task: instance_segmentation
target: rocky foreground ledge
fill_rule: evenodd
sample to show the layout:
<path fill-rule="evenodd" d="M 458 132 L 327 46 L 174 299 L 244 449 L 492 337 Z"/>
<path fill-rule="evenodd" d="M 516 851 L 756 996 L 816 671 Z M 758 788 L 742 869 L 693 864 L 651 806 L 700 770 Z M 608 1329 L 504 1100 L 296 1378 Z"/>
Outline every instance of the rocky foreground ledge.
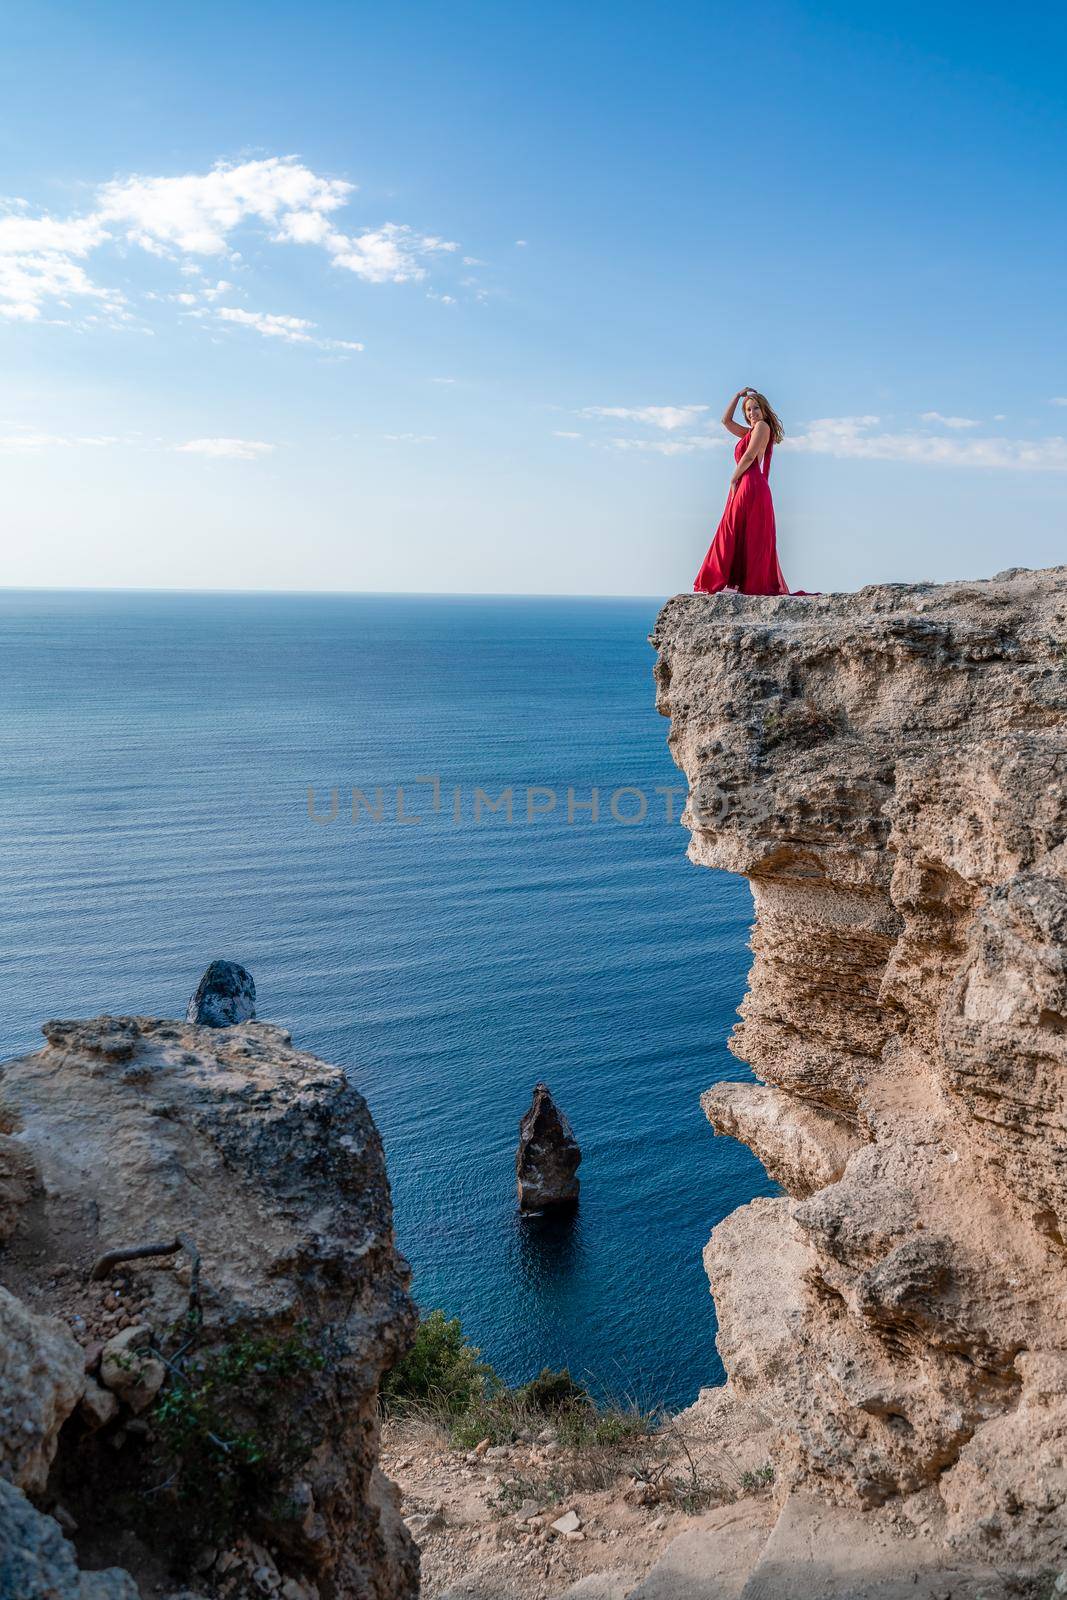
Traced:
<path fill-rule="evenodd" d="M 258 1021 L 213 1028 L 141 1017 L 102 1017 L 91 1022 L 49 1022 L 45 1049 L 0 1068 L 0 1568 L 0 1593 L 23 1600 L 137 1600 L 138 1595 L 328 1597 L 404 1600 L 418 1591 L 417 1553 L 378 1467 L 378 1377 L 409 1344 L 415 1325 L 406 1265 L 395 1248 L 382 1148 L 367 1107 L 339 1070 L 293 1048 L 289 1033 Z"/>
<path fill-rule="evenodd" d="M 1067 1566 L 1067 566 L 951 585 L 882 586 L 814 599 L 680 596 L 665 605 L 654 630 L 659 710 L 671 720 L 670 751 L 689 781 L 690 859 L 749 877 L 755 905 L 752 975 L 731 1046 L 761 1082 L 713 1086 L 703 1102 L 714 1127 L 749 1144 L 787 1193 L 743 1207 L 715 1229 L 706 1253 L 729 1385 L 703 1394 L 692 1415 L 724 1440 L 763 1431 L 780 1495 L 817 1529 L 811 1505 L 837 1503 L 904 1532 L 1007 1568 Z"/>

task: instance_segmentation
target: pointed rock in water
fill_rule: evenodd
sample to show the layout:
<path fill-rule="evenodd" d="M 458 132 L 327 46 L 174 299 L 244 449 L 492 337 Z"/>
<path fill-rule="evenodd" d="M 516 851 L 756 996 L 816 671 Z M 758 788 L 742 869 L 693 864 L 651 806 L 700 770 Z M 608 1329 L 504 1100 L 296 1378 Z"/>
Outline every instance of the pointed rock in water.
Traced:
<path fill-rule="evenodd" d="M 579 1192 L 577 1169 L 581 1161 L 581 1152 L 568 1120 L 556 1105 L 546 1083 L 537 1083 L 534 1089 L 531 1104 L 520 1123 L 516 1165 L 517 1184 L 520 1207 L 523 1212 L 534 1212 L 553 1207 L 575 1205 Z"/>
<path fill-rule="evenodd" d="M 194 995 L 189 1002 L 186 1015 L 186 1022 L 212 1027 L 223 1027 L 255 1019 L 255 985 L 250 973 L 238 963 L 225 960 L 216 960 L 211 963 L 204 973 Z"/>

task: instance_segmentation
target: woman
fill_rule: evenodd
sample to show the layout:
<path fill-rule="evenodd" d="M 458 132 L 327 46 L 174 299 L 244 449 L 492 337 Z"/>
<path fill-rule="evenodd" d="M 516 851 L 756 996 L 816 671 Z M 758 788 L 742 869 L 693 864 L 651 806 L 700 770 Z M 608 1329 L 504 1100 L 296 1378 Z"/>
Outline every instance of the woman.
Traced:
<path fill-rule="evenodd" d="M 721 422 L 739 441 L 735 448 L 735 467 L 730 483 L 726 507 L 711 546 L 693 586 L 696 592 L 715 593 L 726 589 L 747 594 L 777 595 L 790 593 L 777 560 L 774 510 L 768 479 L 773 447 L 783 439 L 783 426 L 764 395 L 748 387 L 734 395 Z M 742 400 L 747 427 L 743 427 L 734 419 L 738 400 Z"/>

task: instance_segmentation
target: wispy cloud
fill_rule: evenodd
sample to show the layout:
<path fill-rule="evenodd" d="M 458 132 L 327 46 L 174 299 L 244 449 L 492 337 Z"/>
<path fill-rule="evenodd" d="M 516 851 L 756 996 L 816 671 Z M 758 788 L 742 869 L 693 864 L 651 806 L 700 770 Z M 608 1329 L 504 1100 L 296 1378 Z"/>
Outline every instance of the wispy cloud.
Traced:
<path fill-rule="evenodd" d="M 79 447 L 100 447 L 114 445 L 124 442 L 120 437 L 96 435 L 62 435 L 36 431 L 27 428 L 13 433 L 0 435 L 0 451 L 19 454 L 40 454 L 46 451 Z"/>
<path fill-rule="evenodd" d="M 723 440 L 706 435 L 695 435 L 661 440 L 656 439 L 615 437 L 607 441 L 612 448 L 624 451 L 649 452 L 669 456 L 674 456 L 715 449 L 721 447 Z"/>
<path fill-rule="evenodd" d="M 1056 396 L 1050 398 L 1049 404 L 1059 407 L 1063 407 L 1067 406 L 1067 396 Z"/>
<path fill-rule="evenodd" d="M 935 410 L 921 413 L 920 420 L 941 425 L 956 430 L 964 430 L 979 427 L 981 424 L 979 420 L 964 417 L 945 415 Z"/>
<path fill-rule="evenodd" d="M 584 437 L 580 432 L 565 430 L 553 430 L 554 437 L 572 440 L 578 440 Z"/>
<path fill-rule="evenodd" d="M 267 442 L 237 438 L 216 437 L 195 439 L 173 446 L 177 452 L 196 454 L 215 459 L 255 460 L 273 452 L 277 446 Z"/>
<path fill-rule="evenodd" d="M 84 263 L 107 245 L 126 245 L 176 263 L 190 277 L 201 269 L 189 257 L 238 259 L 233 246 L 242 229 L 253 228 L 273 242 L 315 246 L 325 251 L 332 265 L 371 283 L 401 283 L 426 278 L 429 261 L 459 250 L 455 242 L 391 221 L 353 233 L 340 230 L 335 215 L 349 203 L 356 187 L 346 180 L 318 175 L 294 157 L 272 157 L 236 163 L 220 162 L 207 172 L 168 177 L 136 175 L 107 182 L 97 190 L 93 210 L 81 217 L 32 216 L 20 200 L 0 220 L 0 315 L 11 321 L 40 322 L 52 306 L 68 309 L 77 301 L 97 300 L 115 321 L 129 316 L 123 294 L 93 281 Z M 201 292 L 209 299 L 230 286 L 221 284 Z"/>
<path fill-rule="evenodd" d="M 362 351 L 364 347 L 362 343 L 320 337 L 313 332 L 317 325 L 312 321 L 288 315 L 249 311 L 234 307 L 218 307 L 216 314 L 220 320 L 252 329 L 265 337 L 277 338 L 289 343 L 313 345 L 319 348 L 352 351 Z"/>
<path fill-rule="evenodd" d="M 29 425 L 8 422 L 0 425 L 14 430 L 0 433 L 0 453 L 40 456 L 59 450 L 119 446 L 140 450 L 161 449 L 204 456 L 209 458 L 255 460 L 271 453 L 277 448 L 273 443 L 236 437 L 208 437 L 173 443 L 163 438 L 137 433 L 122 435 L 81 435 L 50 432 Z"/>
<path fill-rule="evenodd" d="M 81 261 L 107 237 L 102 227 L 95 218 L 64 220 L 47 216 L 33 217 L 16 214 L 0 217 L 0 316 L 10 321 L 32 322 L 42 319 L 44 307 L 53 305 L 69 309 L 73 301 L 91 300 L 120 315 L 124 297 L 93 282 Z"/>
<path fill-rule="evenodd" d="M 956 438 L 926 433 L 881 431 L 879 416 L 866 415 L 852 417 L 822 418 L 809 423 L 805 432 L 786 438 L 783 446 L 792 450 L 849 459 L 860 459 L 1014 470 L 1067 471 L 1067 439 L 1058 436 L 1020 440 L 997 437 Z"/>
<path fill-rule="evenodd" d="M 685 427 L 694 426 L 709 408 L 703 404 L 660 406 L 651 405 L 639 407 L 593 406 L 583 408 L 578 414 L 584 417 L 623 420 L 650 426 L 669 432 Z"/>
<path fill-rule="evenodd" d="M 425 261 L 439 254 L 456 252 L 458 244 L 432 235 L 421 235 L 407 225 L 388 223 L 381 227 L 355 236 L 348 236 L 329 230 L 322 239 L 309 241 L 323 244 L 332 256 L 334 265 L 350 271 L 367 281 L 375 283 L 418 281 L 428 276 Z"/>

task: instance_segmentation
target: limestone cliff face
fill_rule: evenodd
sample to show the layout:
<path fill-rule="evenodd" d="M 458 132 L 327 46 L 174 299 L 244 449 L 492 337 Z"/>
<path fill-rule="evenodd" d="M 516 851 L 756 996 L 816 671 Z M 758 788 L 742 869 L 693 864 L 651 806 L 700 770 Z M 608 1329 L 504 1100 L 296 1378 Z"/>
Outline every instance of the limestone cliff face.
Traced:
<path fill-rule="evenodd" d="M 1067 1504 L 1067 567 L 944 586 L 884 586 L 812 599 L 678 596 L 656 623 L 658 706 L 671 719 L 670 750 L 689 782 L 690 859 L 748 876 L 755 904 L 752 975 L 731 1046 L 762 1082 L 715 1086 L 703 1100 L 712 1125 L 749 1143 L 787 1194 L 742 1208 L 715 1230 L 706 1254 L 730 1385 L 704 1403 L 745 1407 L 769 1427 L 780 1482 L 874 1505 L 890 1502 L 954 1537 L 1029 1556 L 1063 1551 Z"/>
<path fill-rule="evenodd" d="M 378 1378 L 409 1344 L 415 1324 L 406 1264 L 396 1251 L 382 1148 L 366 1104 L 338 1069 L 294 1048 L 285 1030 L 251 1021 L 222 1029 L 134 1016 L 47 1024 L 45 1049 L 0 1067 L 0 1210 L 7 1239 L 0 1253 L 0 1417 L 0 1476 L 48 1509 L 58 1498 L 77 1525 L 83 1567 L 132 1566 L 156 1584 L 164 1576 L 190 1515 L 182 1490 L 196 1488 L 178 1455 L 162 1467 L 152 1445 L 161 1424 L 155 1399 L 177 1394 L 212 1359 L 241 1360 L 251 1340 L 296 1351 L 265 1415 L 242 1395 L 238 1426 L 268 1452 L 285 1440 L 284 1462 L 257 1523 L 230 1530 L 249 1562 L 197 1566 L 196 1592 L 242 1595 L 286 1583 L 285 1595 L 401 1600 L 417 1591 L 417 1553 L 378 1469 Z M 33 1561 L 74 1565 L 54 1525 L 25 1505 L 17 1514 L 36 1531 Z M 0 1577 L 28 1559 L 26 1540 L 0 1515 Z M 171 1251 L 128 1260 L 94 1275 L 92 1266 L 109 1251 L 155 1244 Z M 134 1593 L 132 1581 L 119 1572 L 114 1593 Z M 256 1354 L 248 1384 L 271 1357 Z"/>

